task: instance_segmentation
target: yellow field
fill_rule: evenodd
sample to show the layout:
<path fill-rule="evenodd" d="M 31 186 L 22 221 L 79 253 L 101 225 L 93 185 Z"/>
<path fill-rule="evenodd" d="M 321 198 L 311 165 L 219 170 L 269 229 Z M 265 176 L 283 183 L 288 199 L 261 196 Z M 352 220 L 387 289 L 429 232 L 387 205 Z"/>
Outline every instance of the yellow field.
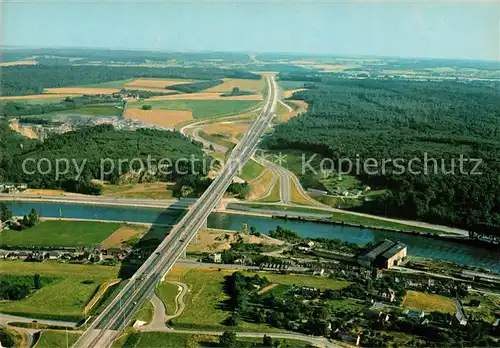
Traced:
<path fill-rule="evenodd" d="M 242 79 L 224 79 L 224 83 L 220 85 L 207 89 L 206 92 L 230 92 L 234 87 L 238 87 L 241 91 L 250 91 L 254 92 L 259 93 L 261 92 L 265 85 L 265 80 L 263 79 L 258 80 Z"/>
<path fill-rule="evenodd" d="M 291 201 L 294 203 L 304 205 L 311 205 L 311 200 L 304 196 L 298 188 L 296 184 L 293 180 L 289 179 L 290 180 L 291 196 Z"/>
<path fill-rule="evenodd" d="M 3 62 L 0 63 L 0 66 L 3 67 L 9 66 L 24 65 L 36 65 L 38 61 L 34 60 L 25 60 L 23 61 Z"/>
<path fill-rule="evenodd" d="M 161 96 L 155 96 L 145 100 L 148 101 L 174 100 L 261 100 L 263 99 L 262 95 L 258 94 L 226 97 L 222 97 L 219 93 L 210 92 L 212 93 L 204 92 L 198 93 L 190 93 L 173 95 Z"/>
<path fill-rule="evenodd" d="M 22 192 L 24 194 L 47 195 L 51 195 L 70 196 L 86 196 L 83 194 L 67 192 L 66 192 L 62 190 L 48 189 L 28 189 Z"/>
<path fill-rule="evenodd" d="M 277 115 L 279 116 L 279 121 L 283 122 L 287 121 L 292 118 L 297 116 L 298 115 L 307 111 L 308 105 L 305 101 L 299 100 L 295 100 L 291 101 L 287 101 L 287 103 L 292 104 L 294 105 L 293 109 L 295 109 L 291 112 L 285 113 L 281 115 Z"/>
<path fill-rule="evenodd" d="M 185 80 L 163 79 L 146 79 L 140 78 L 126 84 L 126 88 L 132 89 L 136 87 L 142 87 L 157 88 L 164 89 L 169 86 L 173 85 L 184 84 L 189 84 L 194 82 L 194 80 Z"/>
<path fill-rule="evenodd" d="M 221 134 L 230 140 L 237 143 L 239 141 L 238 134 L 242 134 L 246 133 L 250 125 L 248 122 L 222 122 L 220 123 L 216 123 L 207 125 L 203 129 L 204 132 L 210 134 Z"/>
<path fill-rule="evenodd" d="M 125 113 L 124 117 L 127 119 L 133 119 L 138 120 L 145 123 L 152 124 L 164 127 L 168 127 L 172 128 L 177 124 L 187 121 L 193 120 L 192 111 L 170 110 L 150 110 L 134 109 L 128 108 Z"/>
<path fill-rule="evenodd" d="M 273 181 L 273 173 L 270 171 L 266 169 L 262 175 L 256 180 L 252 182 L 250 182 L 250 187 L 251 189 L 248 195 L 248 199 L 251 200 L 256 200 L 262 197 L 268 190 Z"/>
<path fill-rule="evenodd" d="M 288 98 L 292 96 L 294 93 L 306 90 L 305 88 L 301 88 L 301 89 L 290 90 L 284 91 L 283 96 L 284 98 Z"/>
<path fill-rule="evenodd" d="M 55 94 L 111 94 L 120 92 L 120 89 L 114 88 L 93 88 L 71 87 L 63 87 L 61 88 L 48 88 L 44 89 L 44 93 Z"/>
<path fill-rule="evenodd" d="M 81 96 L 82 93 L 77 94 L 73 93 L 69 94 L 70 93 L 66 94 L 56 94 L 58 95 L 52 94 L 38 94 L 34 95 L 14 96 L 0 96 L 0 100 L 5 100 L 7 101 L 12 100 L 33 99 L 49 99 L 51 98 L 59 100 L 63 97 L 76 97 Z"/>
<path fill-rule="evenodd" d="M 174 183 L 156 182 L 149 182 L 147 183 L 121 184 L 117 185 L 107 184 L 103 184 L 103 195 L 108 197 L 125 198 L 137 198 L 160 199 L 171 199 L 173 194 L 172 189 Z"/>
<path fill-rule="evenodd" d="M 144 226 L 130 226 L 124 225 L 117 230 L 103 241 L 101 242 L 100 246 L 105 249 L 113 247 L 120 247 L 125 242 L 134 237 L 146 232 L 148 228 Z"/>
<path fill-rule="evenodd" d="M 438 295 L 420 292 L 409 290 L 403 302 L 403 307 L 410 309 L 414 309 L 419 310 L 426 312 L 431 312 L 435 311 L 449 313 L 455 313 L 456 309 L 456 305 L 451 299 Z"/>

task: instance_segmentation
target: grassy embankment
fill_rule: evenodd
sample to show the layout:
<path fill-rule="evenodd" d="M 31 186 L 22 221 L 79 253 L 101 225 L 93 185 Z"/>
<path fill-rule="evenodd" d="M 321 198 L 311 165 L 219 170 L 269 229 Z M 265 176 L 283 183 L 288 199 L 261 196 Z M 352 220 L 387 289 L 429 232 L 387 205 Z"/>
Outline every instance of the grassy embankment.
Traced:
<path fill-rule="evenodd" d="M 16 315 L 29 317 L 73 321 L 78 321 L 83 318 L 85 308 L 95 295 L 102 284 L 118 277 L 119 267 L 92 265 L 69 264 L 50 262 L 36 263 L 17 261 L 4 261 L 2 267 L 3 273 L 14 275 L 28 275 L 32 276 L 37 273 L 44 277 L 55 278 L 55 281 L 43 287 L 24 299 L 17 301 L 5 301 L 0 303 L 0 312 Z"/>

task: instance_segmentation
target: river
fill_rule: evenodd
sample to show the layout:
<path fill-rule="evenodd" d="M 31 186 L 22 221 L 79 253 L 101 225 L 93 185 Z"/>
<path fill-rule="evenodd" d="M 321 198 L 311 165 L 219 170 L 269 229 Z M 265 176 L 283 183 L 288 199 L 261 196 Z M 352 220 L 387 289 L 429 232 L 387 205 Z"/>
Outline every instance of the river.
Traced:
<path fill-rule="evenodd" d="M 241 230 L 243 222 L 256 227 L 257 231 L 268 234 L 269 230 L 273 229 L 278 225 L 295 231 L 304 237 L 320 238 L 336 238 L 361 245 L 386 238 L 403 242 L 408 246 L 408 254 L 423 257 L 438 259 L 487 268 L 500 273 L 500 252 L 483 249 L 479 247 L 402 233 L 382 231 L 373 229 L 352 227 L 309 222 L 302 222 L 294 220 L 275 219 L 267 217 L 222 213 L 215 212 L 211 214 L 208 220 L 208 227 L 213 228 L 233 230 Z M 31 208 L 36 209 L 42 217 L 57 217 L 137 222 L 147 223 L 170 224 L 174 223 L 181 213 L 181 210 L 168 210 L 156 208 L 105 206 L 48 202 L 5 202 L 15 215 L 23 215 L 28 213 Z"/>

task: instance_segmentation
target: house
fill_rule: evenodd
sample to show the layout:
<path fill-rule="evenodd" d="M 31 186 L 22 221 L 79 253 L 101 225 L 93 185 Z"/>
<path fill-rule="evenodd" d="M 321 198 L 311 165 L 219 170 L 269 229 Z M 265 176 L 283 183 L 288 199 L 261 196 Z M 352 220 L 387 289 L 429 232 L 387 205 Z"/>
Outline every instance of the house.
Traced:
<path fill-rule="evenodd" d="M 419 319 L 424 318 L 425 314 L 425 312 L 418 310 L 414 310 L 410 309 L 409 311 L 408 309 L 404 311 L 403 314 L 405 314 L 407 318 L 412 319 Z"/>
<path fill-rule="evenodd" d="M 222 254 L 220 253 L 212 253 L 208 255 L 208 258 L 211 262 L 216 263 L 221 263 L 222 261 Z"/>
<path fill-rule="evenodd" d="M 110 247 L 104 251 L 105 255 L 111 256 L 115 257 L 121 254 L 123 250 L 121 247 Z"/>
<path fill-rule="evenodd" d="M 61 257 L 61 253 L 57 251 L 53 250 L 54 251 L 50 251 L 46 254 L 48 255 L 48 259 L 53 260 L 59 259 Z"/>
<path fill-rule="evenodd" d="M 20 251 L 19 253 L 18 251 L 17 258 L 21 259 L 25 259 L 29 257 L 30 256 L 28 252 L 24 251 Z"/>

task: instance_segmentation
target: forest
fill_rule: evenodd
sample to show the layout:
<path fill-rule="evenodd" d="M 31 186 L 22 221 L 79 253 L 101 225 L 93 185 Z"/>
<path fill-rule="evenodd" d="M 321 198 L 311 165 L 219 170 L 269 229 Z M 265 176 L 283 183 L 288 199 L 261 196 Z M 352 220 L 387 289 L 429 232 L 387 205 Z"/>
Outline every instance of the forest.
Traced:
<path fill-rule="evenodd" d="M 23 49 L 4 49 L 2 53 L 1 61 L 6 62 L 25 59 L 27 57 L 37 56 L 38 62 L 46 62 L 51 58 L 60 61 L 64 58 L 80 58 L 77 62 L 81 64 L 93 61 L 99 61 L 105 63 L 127 62 L 130 63 L 144 63 L 153 61 L 168 61 L 170 60 L 192 62 L 190 61 L 201 61 L 220 60 L 230 63 L 245 63 L 250 62 L 249 55 L 244 53 L 226 52 L 171 52 L 149 51 L 120 50 L 98 49 L 65 48 L 27 48 Z"/>
<path fill-rule="evenodd" d="M 194 143 L 176 131 L 165 131 L 150 129 L 139 129 L 135 131 L 116 130 L 110 125 L 101 125 L 93 127 L 86 127 L 68 133 L 52 135 L 42 143 L 34 140 L 28 140 L 10 130 L 5 122 L 0 122 L 0 148 L 3 155 L 0 159 L 0 181 L 25 183 L 32 188 L 42 188 L 63 189 L 74 192 L 93 194 L 100 194 L 101 187 L 93 183 L 93 179 L 103 179 L 117 184 L 125 175 L 130 180 L 147 180 L 176 181 L 191 174 L 206 175 L 209 165 L 203 166 L 203 161 L 208 161 L 199 144 Z M 176 161 L 181 158 L 188 159 L 194 158 L 193 165 L 188 161 Z M 171 164 L 178 163 L 178 168 L 172 169 Z M 55 169 L 59 160 L 59 176 Z M 69 160 L 69 165 L 62 164 L 64 159 Z M 160 170 L 163 164 L 169 166 Z M 169 161 L 160 162 L 161 158 Z M 135 177 L 132 172 L 138 173 Z"/>
<path fill-rule="evenodd" d="M 168 89 L 173 90 L 177 90 L 184 93 L 194 93 L 199 92 L 212 87 L 222 84 L 225 81 L 221 80 L 207 80 L 209 81 L 192 82 L 194 83 L 186 84 L 180 84 L 172 85 L 168 86 Z"/>
<path fill-rule="evenodd" d="M 368 173 L 363 167 L 355 164 L 352 172 L 365 184 L 378 189 L 388 189 L 388 193 L 362 205 L 357 209 L 374 214 L 419 220 L 468 228 L 476 224 L 500 225 L 500 217 L 500 97 L 497 88 L 479 84 L 467 84 L 455 82 L 423 82 L 337 79 L 323 74 L 320 82 L 306 84 L 307 90 L 296 93 L 291 98 L 306 101 L 310 107 L 306 113 L 277 126 L 274 132 L 265 139 L 264 146 L 273 149 L 292 149 L 316 153 L 334 160 L 349 158 L 354 162 L 358 156 L 361 163 L 372 158 L 380 163 L 385 159 L 402 159 L 405 163 L 414 158 L 420 158 L 420 162 L 414 163 L 414 173 L 434 164 L 435 159 L 438 169 L 415 175 L 406 170 L 402 173 L 397 172 L 393 161 L 386 166 L 387 170 Z M 465 162 L 464 174 L 449 170 L 461 158 L 480 159 L 479 175 L 470 174 L 476 162 Z M 422 161 L 426 155 L 430 163 Z"/>
<path fill-rule="evenodd" d="M 31 104 L 20 102 L 8 101 L 10 102 L 0 102 L 0 117 L 12 117 L 47 114 L 53 112 L 78 109 L 86 105 L 105 104 L 121 104 L 123 99 L 118 95 L 105 95 L 101 96 L 85 95 L 80 97 L 66 97 L 62 102 L 38 104 Z"/>
<path fill-rule="evenodd" d="M 35 94 L 40 94 L 44 88 L 51 88 L 84 85 L 134 78 L 143 78 L 147 77 L 163 78 L 196 79 L 207 80 L 227 78 L 261 79 L 260 75 L 236 69 L 224 69 L 208 67 L 192 68 L 173 67 L 161 68 L 131 67 L 87 66 L 73 66 L 61 65 L 57 66 L 47 65 L 16 65 L 2 68 L 2 78 L 0 82 L 0 95 L 9 96 Z"/>

